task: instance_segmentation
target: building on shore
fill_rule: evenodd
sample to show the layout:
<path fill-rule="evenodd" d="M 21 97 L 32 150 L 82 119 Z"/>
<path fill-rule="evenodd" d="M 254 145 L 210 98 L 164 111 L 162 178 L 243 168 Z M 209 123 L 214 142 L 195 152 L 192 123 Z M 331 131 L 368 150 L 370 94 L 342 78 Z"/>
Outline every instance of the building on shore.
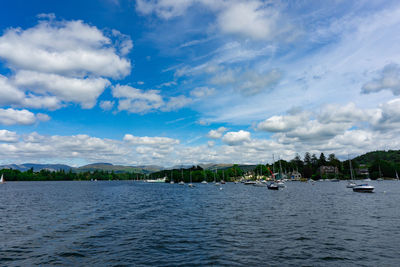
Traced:
<path fill-rule="evenodd" d="M 337 167 L 333 166 L 321 166 L 319 169 L 320 174 L 321 176 L 327 174 L 332 174 L 337 175 L 339 172 Z"/>

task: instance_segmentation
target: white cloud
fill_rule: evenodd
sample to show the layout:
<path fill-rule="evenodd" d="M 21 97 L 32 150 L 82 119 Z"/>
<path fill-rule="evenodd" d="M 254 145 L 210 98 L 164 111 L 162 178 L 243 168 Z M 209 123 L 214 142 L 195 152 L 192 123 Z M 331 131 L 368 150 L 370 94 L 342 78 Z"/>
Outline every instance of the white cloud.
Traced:
<path fill-rule="evenodd" d="M 46 115 L 48 114 L 39 113 L 37 114 L 36 115 L 37 120 L 44 122 L 49 121 L 51 119 L 50 116 Z"/>
<path fill-rule="evenodd" d="M 198 98 L 202 98 L 210 96 L 214 94 L 215 93 L 215 89 L 214 88 L 204 87 L 198 87 L 194 89 L 190 92 L 191 97 L 192 96 Z"/>
<path fill-rule="evenodd" d="M 24 109 L 22 110 L 17 110 L 10 108 L 6 109 L 0 109 L 0 124 L 7 125 L 16 125 L 14 124 L 29 125 L 33 124 L 36 122 L 36 118 L 34 114 L 34 113 Z"/>
<path fill-rule="evenodd" d="M 114 101 L 101 101 L 100 104 L 101 109 L 105 110 L 106 111 L 111 110 L 114 106 Z"/>
<path fill-rule="evenodd" d="M 0 75 L 0 105 L 4 105 L 15 104 L 20 103 L 25 96 L 24 92 L 21 91 L 16 87 L 10 83 L 7 77 Z"/>
<path fill-rule="evenodd" d="M 130 61 L 124 57 L 134 47 L 129 37 L 115 30 L 108 32 L 99 30 L 97 27 L 89 25 L 80 20 L 56 20 L 54 14 L 41 14 L 37 25 L 28 29 L 14 28 L 8 28 L 0 37 L 0 59 L 5 61 L 7 67 L 11 69 L 10 77 L 0 76 L 0 105 L 27 108 L 38 108 L 57 109 L 70 102 L 80 103 L 83 108 L 92 108 L 96 103 L 98 97 L 110 83 L 105 77 L 110 77 L 116 79 L 124 77 L 130 73 L 131 67 Z"/>
<path fill-rule="evenodd" d="M 0 130 L 0 142 L 5 142 L 10 143 L 17 142 L 19 139 L 19 137 L 16 132 L 14 132 L 6 130 Z"/>
<path fill-rule="evenodd" d="M 223 33 L 243 35 L 241 36 L 248 37 L 258 40 L 266 40 L 270 39 L 276 35 L 281 25 L 278 25 L 279 11 L 269 8 L 264 8 L 262 2 L 258 1 L 245 1 L 241 2 L 233 2 L 219 14 L 218 21 L 218 25 Z"/>
<path fill-rule="evenodd" d="M 377 110 L 363 110 L 356 107 L 354 103 L 349 103 L 346 105 L 342 106 L 330 104 L 323 107 L 323 109 L 319 115 L 318 113 L 318 120 L 322 123 L 340 122 L 349 123 L 355 123 L 359 122 L 366 121 L 373 117 Z"/>
<path fill-rule="evenodd" d="M 179 140 L 166 137 L 146 137 L 148 136 L 142 137 L 134 136 L 130 134 L 126 134 L 123 139 L 125 141 L 133 145 L 148 145 L 152 146 L 169 145 L 174 145 L 179 144 Z"/>
<path fill-rule="evenodd" d="M 193 102 L 193 100 L 183 95 L 179 95 L 181 96 L 171 97 L 170 97 L 167 103 L 161 109 L 161 110 L 166 111 L 170 111 L 179 109 L 188 105 Z"/>
<path fill-rule="evenodd" d="M 146 91 L 129 86 L 125 85 L 117 85 L 112 87 L 112 93 L 115 98 L 119 98 L 118 106 L 118 110 L 122 111 L 123 110 L 133 113 L 144 113 L 156 110 L 160 108 L 164 105 L 164 102 L 161 95 L 159 90 L 148 90 Z"/>
<path fill-rule="evenodd" d="M 15 84 L 22 88 L 32 91 L 41 95 L 51 94 L 56 96 L 59 101 L 80 103 L 83 108 L 92 108 L 96 103 L 98 97 L 110 83 L 107 79 L 99 78 L 83 78 L 85 79 L 67 77 L 56 74 L 52 74 L 29 71 L 18 71 L 15 77 Z"/>
<path fill-rule="evenodd" d="M 399 65 L 391 63 L 385 66 L 382 70 L 379 77 L 371 81 L 364 84 L 362 88 L 362 93 L 367 94 L 377 92 L 384 90 L 390 90 L 395 96 L 400 95 L 400 69 Z"/>
<path fill-rule="evenodd" d="M 210 138 L 214 139 L 218 139 L 222 137 L 223 133 L 227 131 L 228 129 L 224 127 L 220 127 L 216 130 L 210 130 L 207 135 Z"/>
<path fill-rule="evenodd" d="M 250 142 L 251 140 L 251 136 L 250 132 L 241 130 L 237 132 L 228 132 L 223 136 L 222 141 L 227 144 L 232 146 L 237 145 L 239 145 L 245 142 Z"/>
<path fill-rule="evenodd" d="M 112 46 L 112 40 L 104 35 L 102 31 L 79 20 L 75 21 L 68 21 L 42 20 L 37 26 L 24 30 L 17 28 L 9 28 L 0 38 L 0 57 L 7 61 L 7 63 L 15 69 L 22 69 L 55 74 L 71 76 L 82 76 L 92 74 L 116 78 L 125 76 L 130 73 L 130 62 L 126 59 L 119 57 Z"/>
<path fill-rule="evenodd" d="M 258 122 L 257 129 L 259 130 L 271 132 L 285 132 L 290 131 L 302 125 L 308 120 L 309 116 L 309 114 L 305 112 L 302 112 L 294 115 L 280 116 L 273 116 L 259 123 Z"/>

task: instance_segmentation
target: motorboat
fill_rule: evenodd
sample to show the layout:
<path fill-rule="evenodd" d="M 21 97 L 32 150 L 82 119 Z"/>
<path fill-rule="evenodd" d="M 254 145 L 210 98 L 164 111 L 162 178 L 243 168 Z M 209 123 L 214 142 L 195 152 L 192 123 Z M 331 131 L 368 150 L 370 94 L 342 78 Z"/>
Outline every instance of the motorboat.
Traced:
<path fill-rule="evenodd" d="M 359 184 L 361 185 L 357 185 L 353 187 L 353 191 L 355 192 L 372 193 L 374 189 L 374 186 L 373 186 L 366 184 Z"/>
<path fill-rule="evenodd" d="M 245 185 L 252 185 L 256 184 L 256 181 L 248 180 L 249 181 L 245 181 L 244 184 Z"/>
<path fill-rule="evenodd" d="M 279 190 L 279 186 L 275 183 L 271 183 L 267 185 L 267 188 L 270 190 Z"/>

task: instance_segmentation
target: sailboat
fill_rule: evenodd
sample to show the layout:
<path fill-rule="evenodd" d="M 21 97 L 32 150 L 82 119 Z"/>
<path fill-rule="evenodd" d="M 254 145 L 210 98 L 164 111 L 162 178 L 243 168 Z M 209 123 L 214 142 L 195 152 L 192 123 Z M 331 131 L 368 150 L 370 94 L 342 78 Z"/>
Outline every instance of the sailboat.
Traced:
<path fill-rule="evenodd" d="M 221 184 L 225 184 L 224 175 L 224 170 L 222 170 L 223 177 L 221 181 Z"/>
<path fill-rule="evenodd" d="M 272 172 L 268 166 L 268 169 L 270 172 L 273 179 L 273 183 L 272 181 L 271 183 L 267 185 L 267 188 L 270 190 L 279 190 L 279 186 L 276 183 L 276 181 L 275 176 L 273 171 Z M 274 171 L 274 163 L 275 165 L 274 159 L 274 155 L 273 158 L 273 169 Z"/>
<path fill-rule="evenodd" d="M 383 180 L 382 175 L 380 165 L 379 166 L 379 179 L 378 177 L 377 181 L 383 181 L 384 179 Z"/>
<path fill-rule="evenodd" d="M 399 180 L 399 177 L 397 171 L 395 172 L 396 180 Z"/>
<path fill-rule="evenodd" d="M 350 159 L 349 161 L 350 169 L 351 181 L 349 181 L 346 187 L 349 188 L 355 188 L 353 187 L 357 186 L 355 182 L 354 181 L 353 177 L 352 164 Z M 349 160 L 349 157 L 348 158 Z"/>
<path fill-rule="evenodd" d="M 206 181 L 206 175 L 205 170 L 203 170 L 204 176 L 204 180 L 200 183 L 205 184 L 209 183 Z"/>
<path fill-rule="evenodd" d="M 286 187 L 284 182 L 283 179 L 282 170 L 281 161 L 279 158 L 280 172 L 280 182 L 279 180 L 276 184 L 277 186 L 282 188 Z"/>
<path fill-rule="evenodd" d="M 0 184 L 6 183 L 5 182 L 4 176 L 2 173 L 0 180 Z"/>
<path fill-rule="evenodd" d="M 187 185 L 192 188 L 195 186 L 192 184 L 192 175 L 190 170 L 190 183 Z"/>
<path fill-rule="evenodd" d="M 220 185 L 220 183 L 216 181 L 216 174 L 217 170 L 215 170 L 214 175 L 214 183 L 217 187 L 218 186 Z"/>
<path fill-rule="evenodd" d="M 173 170 L 171 170 L 171 177 L 170 184 L 174 184 L 175 183 L 173 179 Z"/>
<path fill-rule="evenodd" d="M 183 169 L 181 171 L 181 182 L 180 180 L 179 185 L 184 185 L 185 183 L 184 182 Z"/>

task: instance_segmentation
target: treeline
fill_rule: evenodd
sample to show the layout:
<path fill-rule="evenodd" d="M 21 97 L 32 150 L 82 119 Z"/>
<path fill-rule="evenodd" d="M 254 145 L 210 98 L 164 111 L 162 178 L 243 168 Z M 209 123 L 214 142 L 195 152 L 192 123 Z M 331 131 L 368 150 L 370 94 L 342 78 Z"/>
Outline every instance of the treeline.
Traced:
<path fill-rule="evenodd" d="M 206 170 L 199 166 L 193 166 L 187 169 L 182 169 L 184 168 L 169 170 L 164 170 L 150 174 L 150 179 L 167 177 L 169 181 L 173 180 L 174 182 L 178 182 L 183 181 L 186 183 L 190 182 L 190 178 L 194 182 L 200 182 L 204 181 L 211 182 L 215 181 L 219 182 L 223 180 L 227 182 L 232 181 L 244 175 L 244 171 L 236 164 L 229 168 L 216 170 Z"/>
<path fill-rule="evenodd" d="M 86 172 L 76 173 L 76 172 L 60 170 L 56 171 L 42 170 L 38 172 L 34 172 L 33 169 L 26 171 L 22 172 L 18 170 L 10 169 L 0 169 L 0 175 L 3 174 L 6 181 L 63 181 L 88 180 L 86 181 L 95 180 L 123 180 L 146 179 L 144 174 L 124 172 L 126 173 L 118 173 L 98 170 L 91 172 Z"/>
<path fill-rule="evenodd" d="M 118 173 L 100 170 L 81 172 L 63 171 L 65 170 L 51 171 L 43 169 L 39 172 L 34 172 L 33 169 L 23 172 L 18 170 L 8 169 L 0 170 L 0 176 L 2 173 L 7 181 L 63 181 L 86 180 L 135 180 L 154 179 L 166 177 L 168 181 L 174 180 L 176 182 L 180 181 L 189 182 L 200 182 L 204 180 L 208 182 L 225 180 L 227 182 L 239 179 L 246 173 L 236 164 L 231 167 L 223 169 L 213 170 L 206 170 L 197 165 L 187 169 L 162 170 L 149 175 L 132 172 L 118 172 Z M 291 161 L 280 160 L 272 164 L 262 164 L 256 165 L 252 172 L 253 176 L 270 176 L 271 172 L 287 174 L 288 178 L 293 171 L 298 171 L 302 177 L 316 179 L 334 178 L 343 179 L 350 179 L 350 160 L 341 161 L 333 154 L 329 154 L 327 158 L 322 152 L 319 156 L 306 152 L 303 159 L 297 154 Z M 355 178 L 365 178 L 365 174 L 361 174 L 359 170 L 367 168 L 371 179 L 376 179 L 380 177 L 395 178 L 400 171 L 400 151 L 377 151 L 368 153 L 351 160 L 352 164 L 353 174 Z M 338 173 L 324 174 L 320 173 L 320 166 L 331 166 L 337 168 Z"/>

